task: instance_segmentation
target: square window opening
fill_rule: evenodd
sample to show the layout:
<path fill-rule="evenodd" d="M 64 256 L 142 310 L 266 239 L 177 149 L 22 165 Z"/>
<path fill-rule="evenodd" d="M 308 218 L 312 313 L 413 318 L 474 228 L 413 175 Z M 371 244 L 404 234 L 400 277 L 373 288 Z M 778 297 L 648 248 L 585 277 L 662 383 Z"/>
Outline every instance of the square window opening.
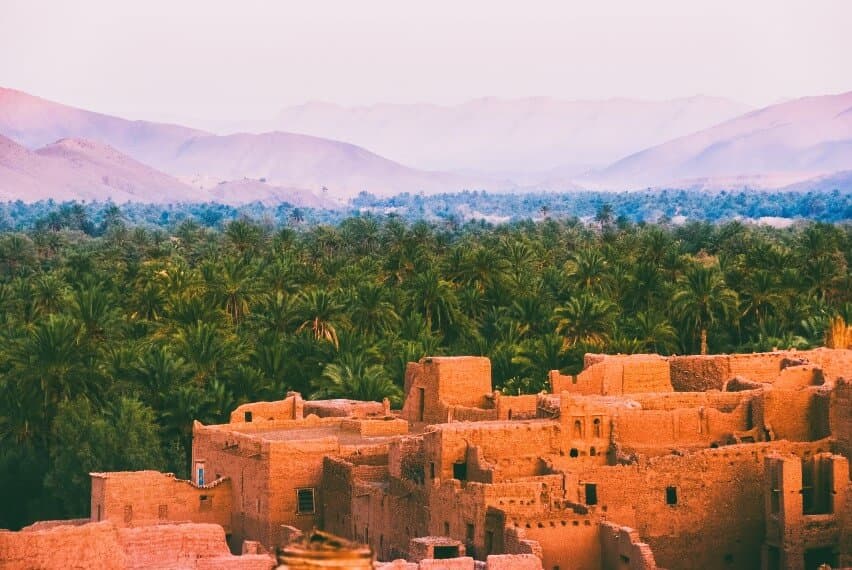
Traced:
<path fill-rule="evenodd" d="M 304 488 L 302 489 L 297 489 L 297 514 L 315 514 L 315 489 L 311 488 Z"/>

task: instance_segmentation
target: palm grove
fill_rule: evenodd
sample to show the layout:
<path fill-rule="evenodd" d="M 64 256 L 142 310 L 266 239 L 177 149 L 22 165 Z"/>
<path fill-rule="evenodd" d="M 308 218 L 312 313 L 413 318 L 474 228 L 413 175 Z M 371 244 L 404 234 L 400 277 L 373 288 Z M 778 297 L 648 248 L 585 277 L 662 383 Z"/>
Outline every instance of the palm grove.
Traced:
<path fill-rule="evenodd" d="M 281 398 L 290 389 L 312 398 L 389 399 L 399 406 L 405 364 L 426 355 L 471 354 L 491 357 L 496 387 L 512 393 L 541 391 L 548 370 L 578 371 L 585 351 L 681 353 L 751 351 L 820 345 L 831 320 L 852 318 L 852 226 L 812 224 L 781 230 L 733 223 L 677 226 L 615 223 L 607 210 L 593 224 L 571 219 L 494 226 L 478 223 L 457 226 L 408 223 L 393 217 L 352 217 L 335 226 L 273 227 L 249 220 L 234 221 L 216 231 L 187 220 L 170 231 L 128 226 L 115 211 L 97 236 L 62 223 L 42 224 L 30 232 L 0 234 L 0 527 L 17 528 L 34 520 L 87 515 L 89 471 L 152 468 L 186 475 L 193 420 L 221 423 L 238 403 Z"/>

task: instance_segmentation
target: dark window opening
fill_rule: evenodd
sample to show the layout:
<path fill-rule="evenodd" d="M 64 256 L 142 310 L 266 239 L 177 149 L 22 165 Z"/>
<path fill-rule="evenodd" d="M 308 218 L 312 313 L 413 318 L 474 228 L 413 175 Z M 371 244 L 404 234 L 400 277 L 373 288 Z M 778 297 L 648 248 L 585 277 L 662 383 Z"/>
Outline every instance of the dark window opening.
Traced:
<path fill-rule="evenodd" d="M 595 456 L 597 455 L 595 447 L 590 447 L 590 448 L 589 452 L 590 456 Z"/>
<path fill-rule="evenodd" d="M 208 511 L 212 509 L 212 504 L 213 500 L 212 496 L 206 495 L 199 495 L 200 503 L 199 507 L 201 511 Z"/>
<path fill-rule="evenodd" d="M 435 546 L 433 555 L 435 559 L 450 559 L 459 557 L 459 546 Z"/>
<path fill-rule="evenodd" d="M 453 463 L 453 478 L 463 481 L 467 481 L 467 465 L 465 462 Z"/>
<path fill-rule="evenodd" d="M 596 505 L 598 501 L 597 493 L 596 484 L 590 483 L 585 483 L 585 503 L 588 505 Z"/>
<path fill-rule="evenodd" d="M 666 505 L 678 505 L 678 499 L 677 488 L 673 486 L 668 486 L 666 489 Z"/>
<path fill-rule="evenodd" d="M 485 547 L 486 555 L 493 553 L 493 542 L 494 532 L 489 530 L 485 534 Z"/>
<path fill-rule="evenodd" d="M 450 526 L 449 522 L 444 522 L 444 534 L 445 536 L 449 536 L 450 534 Z"/>
<path fill-rule="evenodd" d="M 802 460 L 802 486 L 803 514 L 807 515 L 822 514 L 831 514 L 833 510 L 831 491 L 833 486 L 832 477 L 831 462 L 812 460 Z"/>
<path fill-rule="evenodd" d="M 430 464 L 430 478 L 433 479 L 435 478 L 435 464 L 436 463 L 432 462 Z"/>
<path fill-rule="evenodd" d="M 601 419 L 596 417 L 593 421 L 593 427 L 594 437 L 599 438 L 601 437 Z"/>
<path fill-rule="evenodd" d="M 770 505 L 771 513 L 779 513 L 780 509 L 780 501 L 779 474 L 777 468 L 773 468 L 771 471 L 770 480 Z"/>
<path fill-rule="evenodd" d="M 102 512 L 102 508 L 100 504 L 98 504 L 97 507 L 97 519 L 95 520 L 99 521 L 101 520 Z"/>
<path fill-rule="evenodd" d="M 425 388 L 418 388 L 418 421 L 424 421 L 425 411 Z"/>
<path fill-rule="evenodd" d="M 831 546 L 806 550 L 804 556 L 804 566 L 805 570 L 817 570 L 824 564 L 836 569 L 839 565 L 838 557 Z"/>
<path fill-rule="evenodd" d="M 583 436 L 583 428 L 582 423 L 579 419 L 574 422 L 574 437 L 578 438 L 582 438 Z"/>
<path fill-rule="evenodd" d="M 572 448 L 569 453 L 569 456 L 573 458 L 575 458 L 579 456 L 579 452 L 577 448 Z"/>
<path fill-rule="evenodd" d="M 466 540 L 471 543 L 474 539 L 474 533 L 475 529 L 474 524 L 468 523 L 466 525 Z"/>
<path fill-rule="evenodd" d="M 253 421 L 253 414 L 251 411 L 247 411 L 245 412 L 244 413 L 244 421 L 249 423 Z"/>
<path fill-rule="evenodd" d="M 297 489 L 297 514 L 313 514 L 315 511 L 315 492 L 313 488 L 306 488 L 302 489 Z"/>
<path fill-rule="evenodd" d="M 767 570 L 781 570 L 781 557 L 780 548 L 773 546 L 768 546 L 767 551 Z"/>

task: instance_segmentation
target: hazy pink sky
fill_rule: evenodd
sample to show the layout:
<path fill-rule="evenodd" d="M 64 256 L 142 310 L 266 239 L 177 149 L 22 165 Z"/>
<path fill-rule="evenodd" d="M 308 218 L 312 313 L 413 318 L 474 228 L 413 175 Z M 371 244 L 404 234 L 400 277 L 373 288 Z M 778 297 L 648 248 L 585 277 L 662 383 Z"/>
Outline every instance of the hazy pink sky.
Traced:
<path fill-rule="evenodd" d="M 852 90 L 851 1 L 718 0 L 564 1 L 431 0 L 417 3 L 398 0 L 283 1 L 111 0 L 0 0 L 0 84 L 77 106 L 137 118 L 184 120 L 270 117 L 283 106 L 316 99 L 354 105 L 378 102 L 420 102 L 453 103 L 481 96 L 519 97 L 540 95 L 571 99 L 623 97 L 662 99 L 699 94 L 727 96 L 753 105 L 768 104 L 782 98 Z"/>

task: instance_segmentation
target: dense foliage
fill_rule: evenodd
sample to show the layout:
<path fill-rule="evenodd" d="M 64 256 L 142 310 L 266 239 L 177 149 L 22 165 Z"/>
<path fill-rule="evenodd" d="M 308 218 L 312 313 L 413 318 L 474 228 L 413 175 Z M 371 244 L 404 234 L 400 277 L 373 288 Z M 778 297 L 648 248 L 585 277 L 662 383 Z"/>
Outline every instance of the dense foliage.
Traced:
<path fill-rule="evenodd" d="M 71 227 L 93 235 L 100 235 L 113 218 L 119 215 L 133 225 L 171 230 L 188 219 L 204 227 L 221 229 L 224 224 L 247 217 L 273 226 L 294 225 L 338 224 L 347 218 L 370 213 L 381 216 L 392 214 L 410 223 L 422 220 L 444 224 L 453 229 L 472 220 L 499 223 L 572 217 L 591 221 L 602 208 L 608 208 L 614 218 L 632 222 L 747 221 L 768 222 L 774 224 L 803 220 L 833 223 L 852 220 L 852 193 L 847 189 L 827 192 L 795 192 L 652 190 L 613 193 L 588 191 L 565 193 L 540 192 L 519 194 L 470 191 L 426 196 L 406 193 L 390 197 L 378 197 L 365 192 L 336 210 L 300 208 L 286 203 L 266 205 L 257 202 L 240 206 L 232 206 L 216 203 L 171 204 L 163 205 L 136 203 L 116 204 L 99 202 L 85 204 L 45 201 L 28 204 L 21 201 L 0 203 L 0 231 Z"/>
<path fill-rule="evenodd" d="M 279 224 L 238 219 L 213 230 L 190 219 L 164 230 L 130 223 L 126 208 L 107 207 L 96 217 L 80 205 L 66 205 L 27 225 L 26 231 L 0 233 L 0 506 L 0 527 L 15 528 L 32 520 L 87 515 L 88 471 L 151 468 L 186 474 L 192 421 L 222 422 L 240 402 L 280 398 L 290 389 L 311 397 L 391 398 L 398 406 L 405 363 L 428 354 L 482 354 L 492 358 L 495 386 L 514 393 L 542 390 L 548 370 L 578 371 L 584 351 L 680 353 L 765 350 L 775 347 L 820 345 L 830 317 L 852 318 L 852 226 L 809 223 L 782 230 L 739 223 L 633 224 L 602 204 L 588 224 L 572 219 L 502 225 L 407 222 L 396 217 L 353 216 L 336 225 Z"/>

